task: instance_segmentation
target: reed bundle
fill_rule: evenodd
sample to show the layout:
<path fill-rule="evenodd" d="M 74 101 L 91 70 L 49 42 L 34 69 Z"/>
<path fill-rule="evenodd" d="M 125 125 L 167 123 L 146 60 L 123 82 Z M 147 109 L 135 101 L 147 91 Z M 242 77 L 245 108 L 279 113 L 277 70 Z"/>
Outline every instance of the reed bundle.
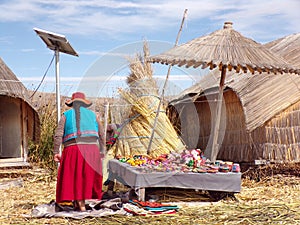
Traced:
<path fill-rule="evenodd" d="M 157 85 L 152 76 L 153 71 L 150 63 L 144 60 L 149 54 L 148 45 L 145 42 L 144 47 L 144 58 L 140 56 L 137 56 L 130 60 L 130 68 L 131 72 L 127 79 L 129 90 L 119 89 L 119 93 L 122 99 L 131 107 L 127 114 L 130 118 L 123 118 L 123 121 L 128 121 L 124 126 L 118 140 L 112 149 L 116 155 L 124 156 L 137 155 L 148 155 L 152 157 L 156 157 L 164 154 L 168 154 L 173 151 L 180 152 L 185 149 L 185 145 L 181 140 L 165 112 L 165 107 L 161 105 L 159 114 L 157 114 L 160 99 Z M 149 152 L 147 150 L 151 140 L 151 148 Z M 149 140 L 153 131 L 154 132 L 153 139 Z M 154 123 L 157 116 L 157 121 L 154 128 Z"/>

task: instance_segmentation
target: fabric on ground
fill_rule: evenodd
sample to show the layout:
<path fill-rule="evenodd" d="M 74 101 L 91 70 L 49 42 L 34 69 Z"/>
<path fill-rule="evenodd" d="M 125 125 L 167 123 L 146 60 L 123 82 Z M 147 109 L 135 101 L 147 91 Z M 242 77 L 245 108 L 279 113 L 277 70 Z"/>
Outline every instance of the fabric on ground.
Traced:
<path fill-rule="evenodd" d="M 88 210 L 84 212 L 76 211 L 70 206 L 63 206 L 53 201 L 48 204 L 37 205 L 27 217 L 36 218 L 43 218 L 60 217 L 77 219 L 81 219 L 89 217 L 101 217 L 114 215 L 135 216 L 153 215 L 168 214 L 173 214 L 177 212 L 179 208 L 173 204 L 173 208 L 168 208 L 169 204 L 158 204 L 160 207 L 155 209 L 156 208 L 142 207 L 139 203 L 143 202 L 135 202 L 123 203 L 122 198 L 115 198 L 108 200 L 90 200 L 86 202 L 86 207 Z"/>
<path fill-rule="evenodd" d="M 60 210 L 56 202 L 53 201 L 48 204 L 39 205 L 33 209 L 29 217 L 40 218 L 63 217 L 67 218 L 82 219 L 88 217 L 100 217 L 114 215 L 132 215 L 123 209 L 122 204 L 121 198 L 116 198 L 107 201 L 99 200 L 92 200 L 86 201 L 86 203 L 88 210 L 84 212 L 71 210 L 61 211 Z"/>

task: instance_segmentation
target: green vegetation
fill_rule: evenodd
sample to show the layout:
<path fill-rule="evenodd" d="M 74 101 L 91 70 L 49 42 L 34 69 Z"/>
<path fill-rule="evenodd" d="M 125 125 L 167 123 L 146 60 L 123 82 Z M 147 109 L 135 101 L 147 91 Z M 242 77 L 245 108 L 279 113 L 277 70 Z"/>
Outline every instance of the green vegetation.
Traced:
<path fill-rule="evenodd" d="M 36 164 L 40 167 L 47 169 L 55 173 L 57 166 L 53 159 L 53 137 L 57 123 L 56 120 L 57 115 L 55 110 L 52 104 L 46 104 L 48 105 L 41 106 L 38 111 L 40 117 L 40 121 L 41 125 L 40 126 L 41 132 L 39 141 L 37 143 L 29 142 L 28 158 L 30 163 Z"/>

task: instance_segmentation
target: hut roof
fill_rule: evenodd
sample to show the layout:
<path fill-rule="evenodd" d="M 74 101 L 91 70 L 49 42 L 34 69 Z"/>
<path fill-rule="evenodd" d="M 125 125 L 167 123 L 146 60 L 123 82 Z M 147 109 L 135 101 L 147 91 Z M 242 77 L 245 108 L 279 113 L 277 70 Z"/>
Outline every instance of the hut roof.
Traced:
<path fill-rule="evenodd" d="M 190 67 L 192 66 L 196 68 L 201 66 L 203 69 L 208 67 L 212 69 L 219 67 L 220 70 L 225 67 L 230 71 L 235 69 L 237 73 L 241 70 L 245 72 L 249 71 L 253 74 L 255 71 L 262 72 L 270 72 L 277 73 L 281 71 L 300 74 L 300 70 L 288 63 L 284 59 L 261 44 L 240 34 L 240 33 L 233 29 L 232 22 L 225 22 L 223 28 L 207 35 L 196 38 L 188 42 L 172 48 L 160 54 L 149 57 L 148 60 L 154 63 L 158 63 Z"/>
<path fill-rule="evenodd" d="M 300 68 L 300 59 L 299 61 L 300 55 L 300 33 L 296 33 L 298 34 L 292 34 L 265 44 L 265 48 L 266 47 L 275 53 L 279 55 L 285 59 L 285 60 L 293 65 L 298 68 Z"/>
<path fill-rule="evenodd" d="M 299 93 L 300 87 L 300 76 L 293 74 L 270 74 L 264 73 L 260 74 L 240 73 L 228 72 L 225 84 L 225 91 L 229 89 L 229 88 L 236 92 L 241 102 L 244 111 L 246 128 L 249 132 L 262 125 L 271 118 L 291 105 L 299 101 L 300 97 Z M 194 100 L 201 95 L 205 95 L 214 90 L 217 94 L 220 76 L 218 70 L 215 70 L 205 76 L 196 84 L 182 92 L 177 98 L 172 100 L 170 104 L 174 104 L 186 101 L 190 96 Z"/>
<path fill-rule="evenodd" d="M 267 73 L 257 74 L 243 73 L 227 72 L 225 83 L 225 88 L 229 88 L 236 92 L 240 100 L 244 110 L 246 126 L 247 131 L 251 131 L 260 126 L 277 114 L 296 102 L 300 100 L 300 79 L 299 75 L 291 74 L 279 74 Z M 300 68 L 300 34 L 293 34 L 265 44 L 265 46 L 278 55 L 297 68 Z M 171 101 L 171 104 L 175 104 L 179 102 L 184 101 L 191 96 L 195 100 L 198 96 L 207 94 L 212 91 L 219 91 L 217 90 L 220 80 L 220 71 L 216 69 L 204 76 L 199 82 L 182 92 L 181 94 Z"/>
<path fill-rule="evenodd" d="M 0 95 L 7 95 L 7 96 L 20 98 L 24 100 L 29 103 L 29 100 L 27 90 L 23 84 L 22 83 L 4 62 L 0 57 Z"/>

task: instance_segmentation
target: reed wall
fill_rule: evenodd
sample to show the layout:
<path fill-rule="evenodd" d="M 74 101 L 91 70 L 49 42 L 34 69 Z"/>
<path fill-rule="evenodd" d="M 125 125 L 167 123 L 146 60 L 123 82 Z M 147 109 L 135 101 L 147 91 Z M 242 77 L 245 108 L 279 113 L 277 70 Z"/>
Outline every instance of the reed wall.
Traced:
<path fill-rule="evenodd" d="M 264 150 L 264 154 L 263 157 L 272 161 L 300 161 L 300 103 L 297 102 L 273 118 L 265 124 L 266 141 L 263 146 Z"/>

